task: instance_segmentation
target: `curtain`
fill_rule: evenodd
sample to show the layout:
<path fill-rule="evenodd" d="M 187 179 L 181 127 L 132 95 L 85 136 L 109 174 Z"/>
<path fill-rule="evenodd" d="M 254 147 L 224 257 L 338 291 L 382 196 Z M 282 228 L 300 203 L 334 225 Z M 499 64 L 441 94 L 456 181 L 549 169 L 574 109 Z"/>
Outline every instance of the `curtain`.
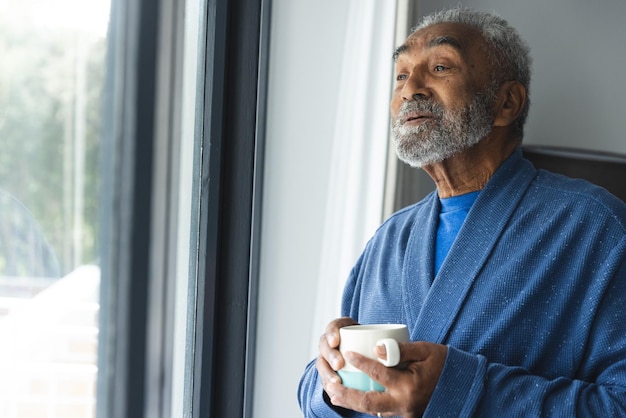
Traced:
<path fill-rule="evenodd" d="M 331 169 L 324 225 L 315 312 L 312 329 L 312 354 L 316 357 L 319 337 L 329 321 L 340 315 L 340 301 L 343 288 L 351 268 L 356 261 L 364 246 L 381 222 L 383 214 L 383 203 L 389 131 L 389 106 L 393 69 L 392 54 L 395 47 L 396 2 L 385 0 L 350 0 L 350 16 L 346 26 L 346 34 L 341 72 L 341 78 L 330 165 Z"/>

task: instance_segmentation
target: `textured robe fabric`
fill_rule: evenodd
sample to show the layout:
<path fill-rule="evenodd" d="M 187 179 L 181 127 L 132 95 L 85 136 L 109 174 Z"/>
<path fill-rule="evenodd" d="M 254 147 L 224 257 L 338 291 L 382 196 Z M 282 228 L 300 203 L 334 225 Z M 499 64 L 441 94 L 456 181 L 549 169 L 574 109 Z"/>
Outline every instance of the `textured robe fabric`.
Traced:
<path fill-rule="evenodd" d="M 503 163 L 477 198 L 437 275 L 433 277 L 434 244 L 439 206 L 437 195 L 433 193 L 420 202 L 396 213 L 381 226 L 368 244 L 351 273 L 345 288 L 341 315 L 352 317 L 360 323 L 407 323 L 412 341 L 427 341 L 448 345 L 448 353 L 441 376 L 425 413 L 424 417 L 575 417 L 626 417 L 626 206 L 603 189 L 581 180 L 574 180 L 534 168 L 518 150 Z M 313 361 L 306 368 L 297 392 L 304 417 L 363 416 L 357 413 L 335 410 L 325 401 L 321 382 Z"/>

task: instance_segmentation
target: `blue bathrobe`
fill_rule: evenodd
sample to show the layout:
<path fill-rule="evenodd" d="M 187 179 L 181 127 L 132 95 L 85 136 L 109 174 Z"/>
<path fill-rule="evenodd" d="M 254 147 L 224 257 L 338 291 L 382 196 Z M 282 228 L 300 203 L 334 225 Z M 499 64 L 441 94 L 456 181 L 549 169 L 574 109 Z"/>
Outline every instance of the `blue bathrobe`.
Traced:
<path fill-rule="evenodd" d="M 439 208 L 438 196 L 434 192 L 420 202 L 396 213 L 380 227 L 368 244 L 351 273 L 345 288 L 341 314 L 363 323 L 407 323 L 413 341 L 423 340 L 447 345 L 449 349 L 442 374 L 425 413 L 424 417 L 611 417 L 626 416 L 626 206 L 603 189 L 581 180 L 574 180 L 534 168 L 517 149 L 501 166 L 478 196 L 437 275 L 433 277 L 434 245 Z M 343 417 L 325 401 L 320 380 L 313 361 L 307 366 L 297 391 L 304 417 Z"/>

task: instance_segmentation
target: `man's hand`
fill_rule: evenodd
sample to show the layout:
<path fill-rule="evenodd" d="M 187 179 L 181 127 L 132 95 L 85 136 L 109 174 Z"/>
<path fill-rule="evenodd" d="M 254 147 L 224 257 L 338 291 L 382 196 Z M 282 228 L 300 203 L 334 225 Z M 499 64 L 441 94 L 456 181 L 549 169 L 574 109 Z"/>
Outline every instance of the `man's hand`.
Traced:
<path fill-rule="evenodd" d="M 447 346 L 425 342 L 412 342 L 410 343 L 400 343 L 401 363 L 398 368 L 388 368 L 376 361 L 356 353 L 346 353 L 346 360 L 367 374 L 386 388 L 386 392 L 364 392 L 347 388 L 340 383 L 338 379 L 328 379 L 324 385 L 326 391 L 330 398 L 332 404 L 353 410 L 374 415 L 380 413 L 385 416 L 400 415 L 406 418 L 418 417 L 423 414 L 439 379 L 447 354 Z M 383 359 L 386 355 L 383 347 L 376 347 L 377 355 Z M 318 359 L 318 370 L 320 369 Z"/>
<path fill-rule="evenodd" d="M 335 320 L 328 324 L 325 333 L 321 336 L 319 344 L 319 355 L 317 359 L 316 366 L 318 373 L 322 380 L 322 384 L 325 389 L 329 383 L 340 383 L 341 381 L 336 371 L 344 367 L 345 362 L 343 357 L 338 349 L 340 342 L 340 338 L 339 329 L 343 327 L 358 324 L 354 319 L 344 317 Z"/>

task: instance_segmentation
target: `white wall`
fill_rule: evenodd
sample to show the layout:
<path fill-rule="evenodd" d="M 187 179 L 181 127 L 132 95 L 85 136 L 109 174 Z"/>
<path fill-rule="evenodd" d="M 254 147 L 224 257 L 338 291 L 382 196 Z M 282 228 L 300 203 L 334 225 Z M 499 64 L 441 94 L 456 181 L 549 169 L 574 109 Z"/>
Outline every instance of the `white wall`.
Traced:
<path fill-rule="evenodd" d="M 315 306 L 315 297 L 320 256 L 329 168 L 340 76 L 340 70 L 349 2 L 332 0 L 273 0 L 270 49 L 269 89 L 260 270 L 258 328 L 253 417 L 301 417 L 296 397 L 299 378 L 310 359 L 311 324 Z"/>
<path fill-rule="evenodd" d="M 465 0 L 421 0 L 419 13 L 426 14 L 442 8 L 459 4 L 485 10 L 494 10 L 518 29 L 525 40 L 529 43 L 534 61 L 534 71 L 531 86 L 531 108 L 524 142 L 531 144 L 566 146 L 615 152 L 626 154 L 626 133 L 623 128 L 623 121 L 626 116 L 626 106 L 623 101 L 626 96 L 626 25 L 622 22 L 626 16 L 626 0 L 604 0 L 598 3 L 585 0 Z"/>

